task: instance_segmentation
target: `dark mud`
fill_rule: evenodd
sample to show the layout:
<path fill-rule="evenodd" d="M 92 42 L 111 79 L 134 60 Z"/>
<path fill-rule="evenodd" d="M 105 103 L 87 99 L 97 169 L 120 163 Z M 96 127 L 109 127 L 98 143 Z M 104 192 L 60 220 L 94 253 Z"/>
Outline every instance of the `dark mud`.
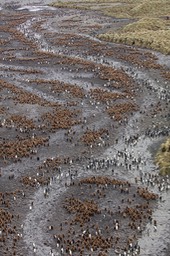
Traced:
<path fill-rule="evenodd" d="M 118 26 L 120 22 L 108 17 L 102 17 L 96 12 L 91 12 L 49 8 L 45 6 L 21 6 L 15 5 L 2 6 L 0 21 L 0 60 L 0 100 L 0 148 L 0 212 L 1 216 L 0 229 L 0 251 L 1 255 L 124 255 L 169 255 L 169 227 L 170 213 L 169 194 L 170 184 L 169 177 L 160 177 L 158 169 L 154 162 L 155 147 L 169 136 L 169 103 L 170 99 L 169 82 L 169 58 L 153 52 L 99 41 L 95 36 L 112 25 Z"/>

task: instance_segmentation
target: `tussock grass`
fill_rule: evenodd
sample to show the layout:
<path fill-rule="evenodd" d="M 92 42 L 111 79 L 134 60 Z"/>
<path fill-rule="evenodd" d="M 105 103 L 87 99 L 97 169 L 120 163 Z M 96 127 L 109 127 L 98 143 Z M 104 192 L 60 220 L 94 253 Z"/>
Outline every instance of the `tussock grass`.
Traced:
<path fill-rule="evenodd" d="M 168 15 L 167 16 L 170 14 L 170 1 L 168 0 L 143 0 L 143 1 L 135 6 L 131 11 L 131 15 L 134 17 L 140 17 L 140 18 L 145 16 L 150 17 L 156 17 Z"/>
<path fill-rule="evenodd" d="M 163 30 L 161 29 L 157 31 L 151 30 L 146 30 L 145 28 L 145 30 L 129 32 L 124 32 L 109 34 L 103 34 L 99 35 L 99 38 L 104 40 L 113 42 L 117 43 L 121 43 L 129 45 L 134 45 L 140 47 L 142 47 L 159 51 L 167 55 L 170 54 L 170 31 Z"/>
<path fill-rule="evenodd" d="M 58 1 L 53 3 L 52 6 L 63 7 L 91 10 L 96 10 L 100 11 L 104 14 L 117 18 L 128 18 L 136 22 L 131 23 L 116 31 L 112 28 L 105 34 L 99 35 L 99 39 L 107 40 L 112 42 L 121 43 L 129 45 L 133 45 L 146 48 L 151 49 L 162 52 L 164 54 L 170 54 L 170 19 L 166 18 L 170 16 L 170 0 L 98 0 L 68 1 L 62 0 L 64 1 Z M 113 26 L 114 29 L 114 23 Z"/>
<path fill-rule="evenodd" d="M 156 161 L 159 166 L 160 170 L 160 174 L 165 175 L 170 175 L 170 137 L 166 142 L 162 144 L 159 151 L 156 156 Z"/>
<path fill-rule="evenodd" d="M 60 7 L 78 8 L 93 9 L 94 9 L 102 11 L 106 14 L 110 15 L 114 17 L 125 17 L 134 18 L 151 17 L 168 16 L 170 12 L 170 1 L 168 0 L 83 0 L 81 1 L 77 0 L 71 1 L 59 0 L 54 2 L 50 5 Z"/>
<path fill-rule="evenodd" d="M 115 32 L 116 33 L 111 33 L 99 35 L 99 38 L 113 42 L 126 44 L 129 45 L 134 45 L 140 47 L 142 47 L 159 51 L 167 55 L 170 54 L 170 22 L 169 20 L 165 20 L 158 18 L 143 18 L 133 23 L 127 25 L 120 30 Z"/>
<path fill-rule="evenodd" d="M 166 22 L 164 20 L 156 18 L 143 18 L 138 21 L 127 25 L 121 30 L 124 32 L 133 32 L 145 30 L 151 30 L 156 31 L 160 29 L 163 30 L 166 28 Z"/>

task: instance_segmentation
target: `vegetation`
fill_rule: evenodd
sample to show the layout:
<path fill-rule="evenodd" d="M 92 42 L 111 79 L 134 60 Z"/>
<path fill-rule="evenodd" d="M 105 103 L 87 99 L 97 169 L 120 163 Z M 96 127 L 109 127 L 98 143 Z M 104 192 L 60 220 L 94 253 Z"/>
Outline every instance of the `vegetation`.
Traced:
<path fill-rule="evenodd" d="M 163 175 L 170 175 L 170 137 L 166 142 L 162 144 L 160 149 L 156 156 L 156 161 L 160 168 L 160 173 Z"/>
<path fill-rule="evenodd" d="M 161 20 L 157 19 L 147 18 L 149 19 L 143 19 L 136 22 L 128 25 L 126 26 L 120 31 L 113 33 L 108 33 L 99 35 L 99 38 L 105 40 L 118 43 L 123 43 L 129 45 L 133 45 L 146 48 L 151 49 L 162 52 L 162 53 L 167 55 L 170 54 L 170 30 L 166 28 L 166 24 L 163 28 L 162 25 L 160 28 L 156 29 L 161 24 Z M 155 20 L 155 25 L 154 23 Z"/>
<path fill-rule="evenodd" d="M 86 0 L 80 1 L 76 0 L 74 1 L 57 1 L 51 5 L 58 7 L 63 7 L 81 9 L 96 10 L 100 11 L 104 14 L 117 18 L 130 18 L 129 22 L 133 22 L 120 29 L 116 31 L 112 28 L 108 30 L 108 32 L 99 36 L 100 39 L 107 40 L 112 42 L 121 43 L 129 45 L 134 45 L 154 50 L 159 51 L 165 54 L 170 54 L 170 0 L 105 0 Z"/>

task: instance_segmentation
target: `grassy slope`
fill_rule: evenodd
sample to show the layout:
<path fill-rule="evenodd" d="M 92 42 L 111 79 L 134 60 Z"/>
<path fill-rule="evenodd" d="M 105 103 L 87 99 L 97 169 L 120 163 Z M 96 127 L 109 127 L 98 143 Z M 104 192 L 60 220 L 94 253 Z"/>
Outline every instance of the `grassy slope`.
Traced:
<path fill-rule="evenodd" d="M 137 21 L 131 24 L 126 26 L 120 30 L 113 32 L 111 28 L 106 34 L 99 35 L 99 38 L 104 40 L 138 46 L 159 51 L 165 54 L 170 54 L 170 20 L 166 19 L 170 14 L 170 0 L 105 0 L 86 0 L 80 1 L 58 1 L 52 4 L 54 6 L 86 9 L 102 11 L 104 14 L 118 18 L 124 18 L 137 19 Z"/>
<path fill-rule="evenodd" d="M 143 18 L 138 20 L 138 21 L 131 24 L 127 25 L 120 31 L 118 31 L 114 33 L 110 33 L 99 35 L 99 38 L 106 40 L 115 42 L 119 43 L 123 43 L 129 45 L 135 45 L 141 47 L 152 49 L 159 51 L 165 54 L 170 54 L 170 29 L 168 28 L 169 22 L 158 18 Z"/>

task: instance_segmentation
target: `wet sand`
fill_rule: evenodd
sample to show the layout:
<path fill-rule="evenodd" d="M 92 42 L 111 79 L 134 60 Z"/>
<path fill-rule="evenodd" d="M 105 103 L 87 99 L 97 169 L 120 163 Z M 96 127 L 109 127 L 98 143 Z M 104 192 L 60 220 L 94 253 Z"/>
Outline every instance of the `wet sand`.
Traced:
<path fill-rule="evenodd" d="M 0 251 L 4 255 L 119 255 L 169 255 L 169 223 L 170 217 L 169 192 L 170 184 L 169 177 L 161 177 L 154 161 L 155 148 L 169 136 L 169 108 L 170 94 L 168 84 L 169 61 L 168 57 L 142 49 L 133 48 L 99 41 L 96 36 L 113 23 L 117 26 L 122 25 L 122 20 L 110 18 L 93 12 L 32 6 L 26 7 L 14 4 L 1 9 L 0 68 L 0 87 L 1 93 L 0 116 L 1 145 L 0 164 L 0 212 L 1 216 Z"/>

